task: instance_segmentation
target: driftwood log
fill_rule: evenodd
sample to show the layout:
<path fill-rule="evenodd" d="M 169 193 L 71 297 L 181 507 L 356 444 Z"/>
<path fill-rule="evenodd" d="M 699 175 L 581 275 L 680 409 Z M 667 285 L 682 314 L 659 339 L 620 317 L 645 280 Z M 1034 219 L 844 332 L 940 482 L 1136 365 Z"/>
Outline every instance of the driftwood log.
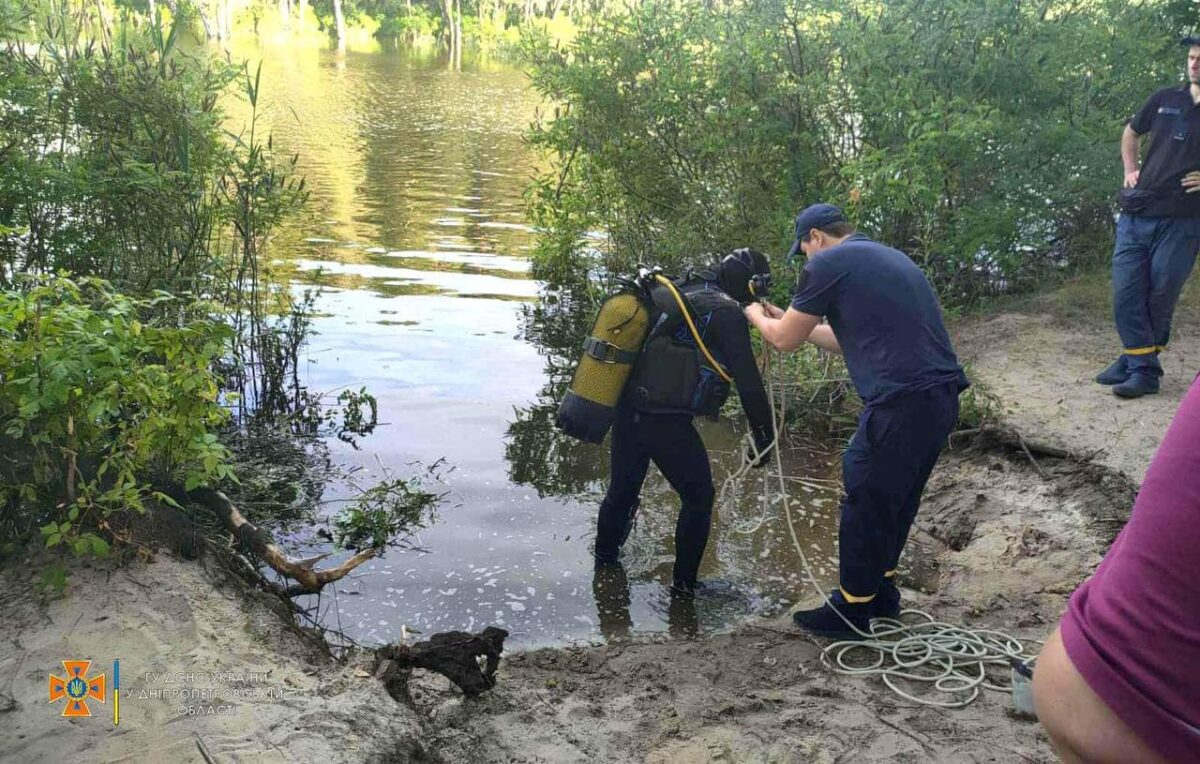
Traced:
<path fill-rule="evenodd" d="M 393 699 L 402 700 L 407 694 L 407 677 L 411 668 L 423 668 L 446 676 L 468 696 L 476 696 L 494 686 L 496 672 L 508 631 L 490 625 L 478 634 L 458 631 L 435 634 L 429 640 L 409 645 L 390 644 L 377 649 L 374 676 L 382 681 Z M 481 667 L 479 658 L 485 658 L 485 665 Z"/>
<path fill-rule="evenodd" d="M 198 488 L 185 492 L 186 499 L 206 507 L 219 517 L 239 544 L 250 551 L 277 572 L 297 582 L 285 590 L 289 596 L 316 593 L 325 585 L 343 578 L 361 564 L 375 557 L 375 549 L 362 550 L 338 566 L 321 570 L 314 569 L 316 564 L 331 555 L 327 553 L 304 559 L 293 559 L 277 546 L 270 535 L 247 520 L 229 498 L 219 491 L 208 488 Z"/>

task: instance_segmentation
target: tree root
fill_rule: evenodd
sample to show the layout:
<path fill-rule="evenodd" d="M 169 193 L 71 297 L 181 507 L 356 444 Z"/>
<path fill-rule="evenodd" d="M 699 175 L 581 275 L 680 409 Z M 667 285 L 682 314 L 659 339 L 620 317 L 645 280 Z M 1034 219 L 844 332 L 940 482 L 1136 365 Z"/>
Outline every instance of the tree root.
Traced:
<path fill-rule="evenodd" d="M 449 679 L 468 696 L 476 696 L 495 685 L 494 677 L 508 632 L 498 627 L 490 626 L 477 634 L 455 631 L 436 634 L 428 640 L 410 646 L 391 644 L 377 649 L 374 676 L 380 679 L 392 697 L 403 703 L 407 697 L 407 679 L 412 667 L 421 668 L 441 674 Z M 481 669 L 479 657 L 486 657 L 486 665 Z"/>
<path fill-rule="evenodd" d="M 197 488 L 186 492 L 187 499 L 208 508 L 216 514 L 230 531 L 238 543 L 252 552 L 274 570 L 296 582 L 285 591 L 289 596 L 317 593 L 325 585 L 343 578 L 360 565 L 376 556 L 376 549 L 367 549 L 359 552 L 339 566 L 317 571 L 314 565 L 330 555 L 326 554 L 299 560 L 290 558 L 281 548 L 276 545 L 270 535 L 246 519 L 228 497 L 219 491 L 208 488 Z"/>

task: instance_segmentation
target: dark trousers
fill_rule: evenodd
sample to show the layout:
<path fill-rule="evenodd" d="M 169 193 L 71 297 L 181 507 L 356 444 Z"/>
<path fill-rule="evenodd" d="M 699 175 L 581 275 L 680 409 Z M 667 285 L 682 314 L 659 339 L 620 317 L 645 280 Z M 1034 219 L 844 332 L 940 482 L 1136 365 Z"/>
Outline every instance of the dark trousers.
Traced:
<path fill-rule="evenodd" d="M 952 383 L 925 390 L 898 395 L 878 405 L 868 406 L 860 416 L 858 427 L 843 457 L 843 478 L 845 493 L 842 503 L 839 531 L 840 588 L 849 601 L 867 601 L 874 596 L 886 573 L 894 572 L 918 510 L 923 490 L 944 445 L 957 419 L 959 406 L 957 385 Z"/>
<path fill-rule="evenodd" d="M 674 580 L 686 583 L 694 582 L 708 539 L 715 493 L 707 451 L 688 414 L 645 414 L 621 405 L 618 409 L 611 436 L 611 476 L 608 490 L 599 510 L 595 548 L 595 555 L 599 561 L 614 561 L 627 534 L 632 514 L 651 461 L 655 464 L 681 498 L 681 507 L 676 526 Z"/>
<path fill-rule="evenodd" d="M 1200 242 L 1200 217 L 1181 218 L 1151 217 L 1121 214 L 1118 219 L 1112 269 L 1114 318 L 1130 370 L 1146 372 L 1158 376 L 1162 374 L 1158 354 L 1169 342 L 1173 313 L 1182 288 L 1194 264 Z"/>

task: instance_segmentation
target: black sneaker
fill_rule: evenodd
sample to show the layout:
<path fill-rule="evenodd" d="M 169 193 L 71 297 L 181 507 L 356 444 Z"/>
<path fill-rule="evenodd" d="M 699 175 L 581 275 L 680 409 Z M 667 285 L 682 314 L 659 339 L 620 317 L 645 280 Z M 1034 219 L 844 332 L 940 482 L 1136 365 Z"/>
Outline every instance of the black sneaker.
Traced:
<path fill-rule="evenodd" d="M 880 618 L 897 619 L 900 614 L 900 592 L 893 579 L 889 577 L 884 579 L 877 592 L 875 597 L 869 604 L 871 608 L 871 618 Z"/>
<path fill-rule="evenodd" d="M 797 611 L 793 615 L 794 623 L 799 627 L 815 635 L 837 640 L 859 640 L 870 634 L 871 603 L 847 603 L 839 590 L 835 590 L 829 597 L 830 602 L 814 609 Z"/>
<path fill-rule="evenodd" d="M 1126 355 L 1121 355 L 1110 365 L 1095 377 L 1095 381 L 1102 385 L 1115 385 L 1123 383 L 1128 379 L 1129 375 Z"/>
<path fill-rule="evenodd" d="M 1159 392 L 1160 383 L 1158 377 L 1152 374 L 1143 372 L 1133 372 L 1125 382 L 1112 386 L 1113 394 L 1123 398 L 1135 398 L 1150 394 L 1155 394 Z"/>

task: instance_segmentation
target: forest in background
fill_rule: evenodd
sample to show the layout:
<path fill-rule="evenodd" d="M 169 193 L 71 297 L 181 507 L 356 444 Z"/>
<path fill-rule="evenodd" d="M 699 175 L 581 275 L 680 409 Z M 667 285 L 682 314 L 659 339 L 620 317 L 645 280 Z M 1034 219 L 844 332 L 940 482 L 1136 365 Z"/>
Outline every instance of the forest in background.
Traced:
<path fill-rule="evenodd" d="M 908 253 L 924 268 L 947 304 L 958 307 L 1039 285 L 1049 278 L 1103 262 L 1110 250 L 1116 196 L 1122 176 L 1118 145 L 1123 124 L 1157 88 L 1182 81 L 1186 52 L 1178 42 L 1195 21 L 1195 4 L 1181 0 L 1039 0 L 751 0 L 725 3 L 646 2 L 592 21 L 569 46 L 532 35 L 527 46 L 534 86 L 555 106 L 532 132 L 532 142 L 556 161 L 532 191 L 534 218 L 547 232 L 536 256 L 542 276 L 566 284 L 589 274 L 627 272 L 637 262 L 683 267 L 747 245 L 779 255 L 791 244 L 791 219 L 801 207 L 819 201 L 837 203 L 865 232 Z M 602 231 L 608 235 L 599 245 L 587 234 Z"/>

